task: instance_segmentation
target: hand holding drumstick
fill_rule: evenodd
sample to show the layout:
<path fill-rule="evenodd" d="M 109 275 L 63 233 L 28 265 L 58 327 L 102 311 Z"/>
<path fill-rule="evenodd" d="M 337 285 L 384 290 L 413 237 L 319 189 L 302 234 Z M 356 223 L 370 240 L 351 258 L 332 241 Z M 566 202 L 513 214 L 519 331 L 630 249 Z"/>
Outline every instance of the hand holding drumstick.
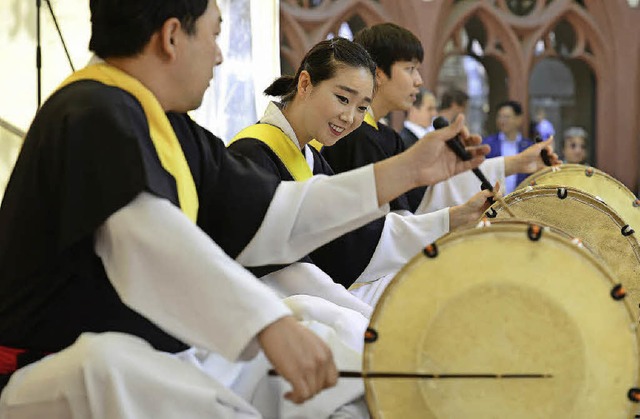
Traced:
<path fill-rule="evenodd" d="M 481 187 L 483 190 L 487 190 L 493 193 L 494 199 L 501 203 L 505 210 L 511 217 L 516 217 L 506 204 L 499 191 L 494 190 L 494 188 L 479 168 L 471 169 L 481 183 Z M 470 160 L 471 155 L 458 135 L 446 141 L 447 146 L 454 151 L 457 156 L 464 161 Z M 433 127 L 437 130 L 445 127 L 449 125 L 449 121 L 445 118 L 439 115 L 433 122 Z"/>

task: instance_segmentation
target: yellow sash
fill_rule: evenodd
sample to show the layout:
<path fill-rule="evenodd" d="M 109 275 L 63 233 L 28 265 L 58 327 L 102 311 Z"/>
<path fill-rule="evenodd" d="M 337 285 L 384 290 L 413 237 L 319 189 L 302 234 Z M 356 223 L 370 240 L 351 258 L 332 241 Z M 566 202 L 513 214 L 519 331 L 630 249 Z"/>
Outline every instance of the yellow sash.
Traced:
<path fill-rule="evenodd" d="M 323 144 L 314 139 L 313 139 L 307 144 L 309 145 L 316 149 L 317 151 L 321 151 Z"/>
<path fill-rule="evenodd" d="M 263 123 L 259 123 L 248 127 L 242 130 L 233 138 L 229 144 L 243 138 L 253 138 L 263 142 L 273 151 L 284 165 L 295 180 L 298 181 L 306 180 L 314 175 L 308 165 L 304 155 L 287 135 L 280 129 L 272 125 Z"/>
<path fill-rule="evenodd" d="M 156 97 L 140 82 L 126 73 L 105 63 L 100 63 L 88 66 L 74 73 L 61 83 L 58 89 L 76 81 L 85 80 L 94 80 L 110 86 L 117 87 L 133 95 L 140 103 L 147 119 L 151 138 L 162 165 L 175 179 L 177 188 L 179 202 L 181 210 L 195 223 L 197 218 L 199 203 L 195 184 L 189 167 L 177 137 L 166 115 Z"/>
<path fill-rule="evenodd" d="M 368 112 L 366 112 L 364 118 L 364 122 L 368 124 L 377 130 L 379 129 L 378 126 L 378 125 L 372 114 Z"/>

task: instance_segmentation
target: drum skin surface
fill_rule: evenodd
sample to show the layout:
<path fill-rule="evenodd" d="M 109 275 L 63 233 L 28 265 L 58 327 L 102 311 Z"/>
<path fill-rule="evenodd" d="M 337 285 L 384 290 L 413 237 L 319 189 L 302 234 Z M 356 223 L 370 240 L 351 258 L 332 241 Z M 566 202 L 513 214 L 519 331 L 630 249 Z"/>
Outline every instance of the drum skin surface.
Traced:
<path fill-rule="evenodd" d="M 520 189 L 529 186 L 545 185 L 558 186 L 566 186 L 581 190 L 603 201 L 617 212 L 627 224 L 636 230 L 640 229 L 640 202 L 633 193 L 622 183 L 608 174 L 592 167 L 578 164 L 564 164 L 557 167 L 546 168 L 530 175 L 516 189 Z"/>
<path fill-rule="evenodd" d="M 419 254 L 403 268 L 386 289 L 372 315 L 370 327 L 378 337 L 365 344 L 363 367 L 364 373 L 389 372 L 444 374 L 551 374 L 550 378 L 449 378 L 445 379 L 365 378 L 367 404 L 373 418 L 519 418 L 632 418 L 638 407 L 627 396 L 629 389 L 638 387 L 638 338 L 631 309 L 626 299 L 614 300 L 610 294 L 615 282 L 608 270 L 585 249 L 574 244 L 568 239 L 547 229 L 535 241 L 529 237 L 529 223 L 511 222 L 453 232 L 437 241 L 433 255 Z"/>
<path fill-rule="evenodd" d="M 621 232 L 626 223 L 611 207 L 587 193 L 573 188 L 542 185 L 518 190 L 504 197 L 505 203 L 518 218 L 540 222 L 562 230 L 568 234 L 581 240 L 585 247 L 601 258 L 611 271 L 614 277 L 626 287 L 636 316 L 640 315 L 638 308 L 640 303 L 640 246 L 636 237 L 640 232 L 626 235 Z M 498 213 L 496 218 L 505 218 L 509 216 L 499 203 L 495 203 L 486 214 Z M 633 230 L 627 229 L 627 233 Z"/>

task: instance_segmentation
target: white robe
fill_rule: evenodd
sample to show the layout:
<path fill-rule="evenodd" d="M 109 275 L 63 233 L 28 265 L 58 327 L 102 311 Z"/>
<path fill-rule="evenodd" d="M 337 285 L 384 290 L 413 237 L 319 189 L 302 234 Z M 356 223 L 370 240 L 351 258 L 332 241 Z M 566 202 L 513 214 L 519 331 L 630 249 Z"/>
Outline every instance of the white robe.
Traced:
<path fill-rule="evenodd" d="M 389 263 L 379 264 L 374 258 L 367 268 L 367 274 L 363 274 L 350 288 L 352 294 L 363 301 L 375 306 L 389 283 L 395 276 L 399 269 L 428 244 L 434 241 L 448 231 L 448 207 L 464 204 L 473 196 L 480 191 L 480 182 L 470 170 L 452 177 L 435 185 L 428 187 L 419 206 L 416 211 L 414 217 L 419 217 L 425 214 L 433 214 L 447 210 L 447 229 L 441 233 L 436 229 L 432 230 L 432 234 L 415 235 L 416 229 L 409 226 L 394 226 L 391 233 L 385 229 L 376 249 L 375 254 L 387 255 Z M 487 160 L 481 164 L 480 168 L 493 186 L 498 181 L 504 186 L 505 172 L 504 157 L 498 157 Z M 409 220 L 406 210 L 402 219 Z M 392 217 L 393 213 L 387 214 L 387 221 Z M 397 228 L 403 229 L 398 233 Z M 401 237 L 400 241 L 395 237 Z"/>
<path fill-rule="evenodd" d="M 13 376 L 0 398 L 0 418 L 69 418 L 93 418 L 260 417 L 255 408 L 221 384 L 228 370 L 205 367 L 208 355 L 224 358 L 231 362 L 254 359 L 259 350 L 255 337 L 259 331 L 282 316 L 293 314 L 307 322 L 334 347 L 339 367 L 353 368 L 360 363 L 352 355 L 361 353 L 345 344 L 351 339 L 338 328 L 305 317 L 299 301 L 292 311 L 274 292 L 231 259 L 205 234 L 168 201 L 143 192 L 134 201 L 110 216 L 96 234 L 95 248 L 113 285 L 123 302 L 184 342 L 205 349 L 207 355 L 195 362 L 176 362 L 176 358 L 189 359 L 192 351 L 176 356 L 156 351 L 138 337 L 118 333 L 84 334 L 70 347 L 19 370 Z M 319 176 L 302 183 L 284 181 L 278 188 L 260 229 L 239 257 L 244 263 L 257 265 L 295 261 L 318 246 L 383 215 L 389 206 L 378 207 L 373 170 L 370 166 L 340 178 Z M 362 396 L 362 384 L 357 382 L 349 384 L 337 394 L 342 404 Z M 259 359 L 239 368 L 247 374 L 231 374 L 235 379 L 254 377 Z M 335 197 L 335 213 L 318 217 L 328 196 Z M 338 407 L 316 402 L 312 399 L 307 406 L 315 412 L 318 408 L 328 415 Z M 366 319 L 358 313 L 340 308 L 337 313 L 348 313 L 365 327 Z M 271 405 L 286 404 L 280 400 L 270 399 Z M 286 388 L 281 382 L 275 388 Z"/>
<path fill-rule="evenodd" d="M 449 218 L 448 207 L 430 213 L 415 215 L 406 211 L 390 213 L 386 216 L 383 230 L 375 251 L 368 265 L 358 278 L 352 278 L 357 284 L 373 283 L 383 277 L 392 276 L 426 245 L 447 233 L 449 229 Z M 342 286 L 335 284 L 328 275 L 316 266 L 308 263 L 294 263 L 288 267 L 264 276 L 262 280 L 276 290 L 284 297 L 302 293 L 320 297 L 337 304 L 358 311 L 368 317 L 371 311 L 372 302 L 368 299 L 359 298 L 355 302 Z M 260 121 L 279 127 L 296 146 L 301 147 L 293 129 L 277 105 L 271 102 Z M 308 166 L 313 172 L 314 164 L 314 155 L 306 145 L 303 149 Z M 360 304 L 362 300 L 366 305 Z"/>

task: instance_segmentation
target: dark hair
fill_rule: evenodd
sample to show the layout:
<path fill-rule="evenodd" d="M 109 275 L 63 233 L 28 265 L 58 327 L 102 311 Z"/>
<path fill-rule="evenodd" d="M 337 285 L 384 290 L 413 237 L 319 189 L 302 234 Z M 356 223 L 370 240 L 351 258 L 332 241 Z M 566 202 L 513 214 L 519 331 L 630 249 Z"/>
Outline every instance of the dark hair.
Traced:
<path fill-rule="evenodd" d="M 194 33 L 196 20 L 207 10 L 208 0 L 90 0 L 92 32 L 89 49 L 102 58 L 132 56 L 140 52 L 149 41 L 153 33 L 160 29 L 167 19 L 174 17 L 180 20 L 184 32 L 190 35 Z"/>
<path fill-rule="evenodd" d="M 444 92 L 440 100 L 439 110 L 448 109 L 455 104 L 461 106 L 465 106 L 469 99 L 469 96 L 464 91 L 457 89 L 453 88 L 448 90 Z"/>
<path fill-rule="evenodd" d="M 360 67 L 368 69 L 375 81 L 375 64 L 365 49 L 361 46 L 344 38 L 337 37 L 332 39 L 319 42 L 307 52 L 294 76 L 286 75 L 278 78 L 263 92 L 267 95 L 281 98 L 282 103 L 290 102 L 295 96 L 299 79 L 301 72 L 306 70 L 310 74 L 311 83 L 315 85 L 334 76 L 339 66 Z"/>
<path fill-rule="evenodd" d="M 423 87 L 420 87 L 418 93 L 416 94 L 416 98 L 412 106 L 417 109 L 421 107 L 422 106 L 424 97 L 430 96 L 434 96 L 434 94 L 429 90 Z"/>
<path fill-rule="evenodd" d="M 364 47 L 369 53 L 378 66 L 387 76 L 391 77 L 391 67 L 395 62 L 402 61 L 411 61 L 415 59 L 422 63 L 424 56 L 424 52 L 423 47 L 420 41 L 412 32 L 393 23 L 383 23 L 362 30 L 355 35 L 354 41 Z"/>
<path fill-rule="evenodd" d="M 516 116 L 519 116 L 523 114 L 522 106 L 519 102 L 511 100 L 507 100 L 509 101 L 505 101 L 498 104 L 496 110 L 498 111 L 503 108 L 506 107 L 510 107 L 514 112 Z"/>

